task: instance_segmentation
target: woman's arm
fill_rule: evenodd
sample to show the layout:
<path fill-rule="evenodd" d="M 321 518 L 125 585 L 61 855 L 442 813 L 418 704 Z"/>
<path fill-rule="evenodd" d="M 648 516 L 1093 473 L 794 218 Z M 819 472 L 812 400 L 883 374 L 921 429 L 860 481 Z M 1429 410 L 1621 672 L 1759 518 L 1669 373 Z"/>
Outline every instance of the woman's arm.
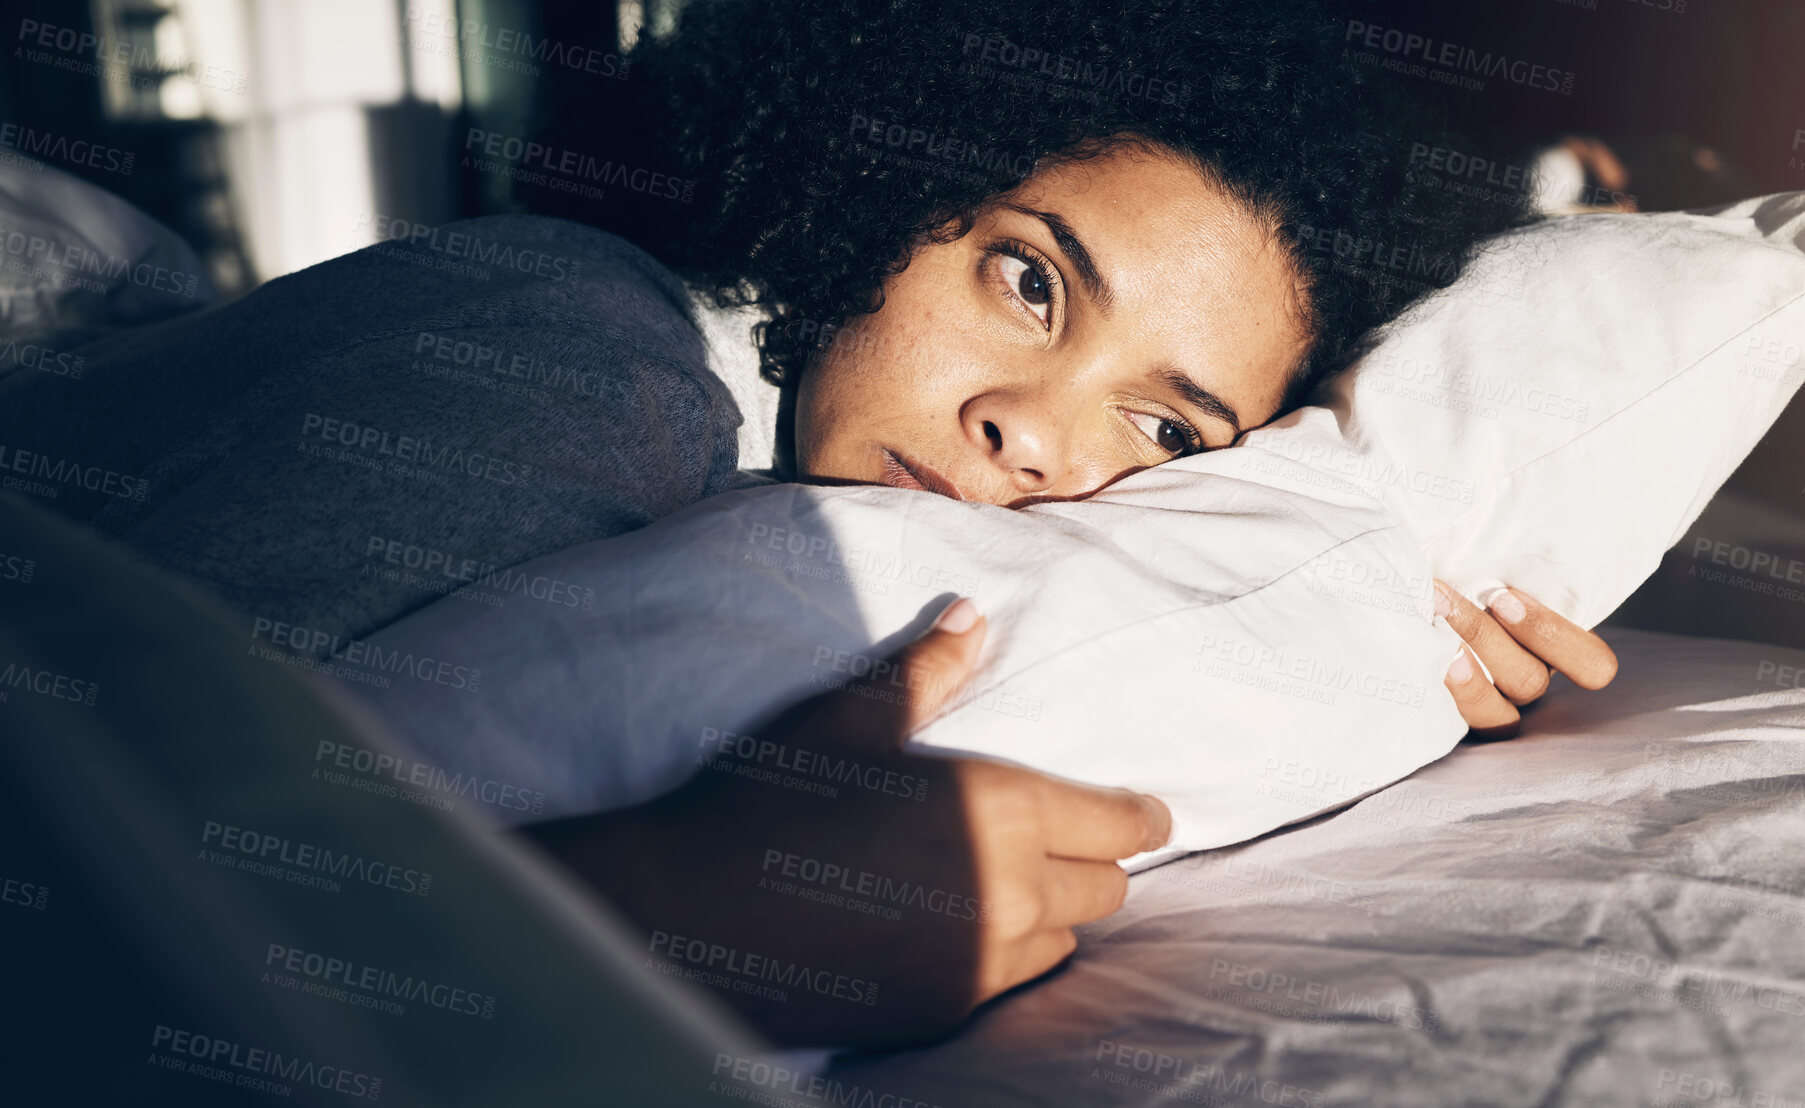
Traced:
<path fill-rule="evenodd" d="M 888 1045 L 933 1038 L 954 1029 L 980 1003 L 1057 967 L 1077 946 L 1073 926 L 1115 912 L 1126 895 L 1127 877 L 1115 860 L 1158 847 L 1169 837 L 1170 817 L 1161 801 L 1128 791 L 1073 785 L 1013 765 L 906 754 L 901 742 L 966 683 L 984 637 L 984 622 L 969 601 L 960 601 L 897 659 L 903 681 L 865 682 L 808 699 L 756 731 L 758 742 L 781 744 L 781 756 L 763 765 L 829 757 L 857 764 L 835 796 L 790 788 L 780 774 L 740 774 L 754 764 L 721 756 L 685 786 L 640 808 L 538 824 L 522 832 L 596 887 L 637 925 L 652 958 L 698 979 L 779 1044 Z"/>

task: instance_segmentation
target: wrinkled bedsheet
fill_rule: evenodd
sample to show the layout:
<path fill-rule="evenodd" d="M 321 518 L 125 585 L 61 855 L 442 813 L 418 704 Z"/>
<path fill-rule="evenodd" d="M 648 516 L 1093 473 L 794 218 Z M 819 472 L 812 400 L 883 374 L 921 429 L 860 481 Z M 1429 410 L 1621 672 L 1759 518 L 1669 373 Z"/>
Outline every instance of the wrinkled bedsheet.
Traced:
<path fill-rule="evenodd" d="M 954 1039 L 921 1051 L 840 1057 L 829 1075 L 839 1088 L 946 1107 L 1017 1105 L 1619 1105 L 1775 1108 L 1805 1103 L 1805 652 L 1779 647 L 1622 630 L 1606 633 L 1623 662 L 1618 680 L 1602 693 L 1582 693 L 1561 679 L 1516 741 L 1462 745 L 1445 759 L 1343 811 L 1234 847 L 1199 854 L 1135 875 L 1124 910 L 1082 930 L 1079 954 L 1059 975 L 994 1003 Z M 1307 795 L 1312 768 L 1269 762 L 1271 788 Z M 805 1103 L 785 1090 L 745 1090 Z"/>

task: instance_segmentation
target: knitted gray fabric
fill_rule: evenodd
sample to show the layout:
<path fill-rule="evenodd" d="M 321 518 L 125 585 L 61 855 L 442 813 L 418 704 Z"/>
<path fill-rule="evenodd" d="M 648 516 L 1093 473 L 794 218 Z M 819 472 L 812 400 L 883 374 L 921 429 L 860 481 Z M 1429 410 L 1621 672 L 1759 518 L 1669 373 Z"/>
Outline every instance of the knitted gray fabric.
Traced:
<path fill-rule="evenodd" d="M 565 221 L 500 215 L 458 223 L 372 246 L 272 282 L 234 303 L 117 334 L 78 349 L 79 376 L 21 367 L 0 371 L 0 478 L 8 488 L 122 542 L 146 560 L 195 579 L 247 619 L 307 628 L 305 651 L 319 657 L 457 589 L 498 594 L 528 586 L 505 568 L 570 545 L 626 532 L 736 482 L 738 412 L 729 391 L 712 373 L 681 282 L 651 257 L 615 236 Z"/>

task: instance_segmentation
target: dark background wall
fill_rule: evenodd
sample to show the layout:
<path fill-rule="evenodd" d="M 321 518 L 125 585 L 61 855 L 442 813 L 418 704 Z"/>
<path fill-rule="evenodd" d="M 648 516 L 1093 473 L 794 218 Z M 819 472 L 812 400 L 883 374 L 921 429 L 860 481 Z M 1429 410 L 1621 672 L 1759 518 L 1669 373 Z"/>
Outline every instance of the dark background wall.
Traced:
<path fill-rule="evenodd" d="M 1492 81 L 1483 92 L 1465 92 L 1423 82 L 1468 130 L 1519 148 L 1569 130 L 1599 134 L 1628 145 L 1670 133 L 1716 148 L 1756 193 L 1805 188 L 1805 144 L 1794 150 L 1794 131 L 1805 126 L 1805 5 L 1793 0 L 1592 0 L 1592 8 L 1550 0 L 1364 0 L 1355 5 L 1356 17 L 1563 69 L 1576 75 L 1572 95 L 1561 96 Z"/>
<path fill-rule="evenodd" d="M 1557 0 L 1349 0 L 1350 16 L 1365 23 L 1572 73 L 1572 93 L 1564 95 L 1492 79 L 1478 92 L 1408 75 L 1405 82 L 1446 105 L 1455 122 L 1486 147 L 1515 157 L 1570 132 L 1602 136 L 1623 155 L 1635 178 L 1630 190 L 1645 208 L 1682 207 L 1756 193 L 1805 188 L 1805 2 L 1798 0 L 1584 0 L 1589 6 Z M 465 77 L 480 67 L 480 82 L 467 79 L 464 103 L 454 110 L 408 102 L 370 106 L 369 160 L 384 211 L 433 221 L 505 210 L 537 210 L 594 223 L 634 236 L 651 220 L 681 218 L 680 208 L 637 206 L 627 193 L 595 200 L 473 165 L 465 155 L 471 129 L 533 139 L 585 156 L 645 163 L 645 143 L 659 125 L 633 98 L 632 84 L 571 67 L 543 66 L 537 74 L 509 73 L 487 62 L 480 40 L 466 40 Z M 25 61 L 11 47 L 0 54 L 0 120 L 82 137 L 135 153 L 137 167 L 128 175 L 82 166 L 63 166 L 123 195 L 182 233 L 204 253 L 229 254 L 243 213 L 220 201 L 230 172 L 215 148 L 217 125 L 208 120 L 132 121 L 108 117 L 94 76 Z M 457 0 L 457 17 L 495 29 L 523 30 L 559 43 L 605 52 L 619 50 L 617 2 L 572 3 L 549 0 Z M 94 12 L 84 0 L 0 0 L 0 30 L 15 41 L 23 19 L 92 29 Z M 1716 152 L 1722 168 L 1709 174 L 1693 163 L 1700 146 Z M 241 288 L 272 274 L 222 275 L 227 288 Z M 678 0 L 646 0 L 655 17 Z"/>

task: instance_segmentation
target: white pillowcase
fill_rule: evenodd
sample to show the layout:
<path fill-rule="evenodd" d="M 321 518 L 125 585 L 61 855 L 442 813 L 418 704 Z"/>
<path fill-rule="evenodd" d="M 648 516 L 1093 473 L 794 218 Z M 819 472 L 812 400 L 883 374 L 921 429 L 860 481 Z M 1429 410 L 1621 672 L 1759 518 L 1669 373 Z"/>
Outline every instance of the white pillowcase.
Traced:
<path fill-rule="evenodd" d="M 440 601 L 372 637 L 377 644 L 482 670 L 473 695 L 414 680 L 364 691 L 435 765 L 545 795 L 542 817 L 627 805 L 674 787 L 724 746 L 741 749 L 721 765 L 771 776 L 773 794 L 827 785 L 854 803 L 907 803 L 897 782 L 848 778 L 854 767 L 823 764 L 759 729 L 767 714 L 871 669 L 928 623 L 954 594 L 972 595 L 991 621 L 973 697 L 916 734 L 918 746 L 1003 758 L 1077 780 L 1156 793 L 1174 809 L 1176 843 L 1191 849 L 1233 842 L 1341 804 L 1403 776 L 1448 751 L 1465 729 L 1439 682 L 1457 642 L 1420 600 L 1429 578 L 1421 553 L 1369 496 L 1265 451 L 1229 450 L 1145 474 L 1107 499 L 1019 512 L 889 488 L 775 485 L 718 495 L 634 533 L 549 555 L 522 569 L 595 592 L 591 612 L 511 598 L 503 609 Z M 1295 433 L 1336 442 L 1332 417 L 1319 409 Z"/>
<path fill-rule="evenodd" d="M 409 681 L 367 694 L 438 765 L 546 794 L 540 817 L 626 805 L 673 787 L 713 754 L 716 768 L 760 774 L 774 791 L 830 787 L 857 803 L 910 803 L 887 783 L 787 748 L 757 727 L 771 711 L 873 667 L 957 594 L 971 595 L 990 617 L 990 635 L 972 695 L 915 735 L 916 747 L 1002 758 L 1075 780 L 1153 792 L 1173 809 L 1173 852 L 1235 843 L 1346 803 L 1442 756 L 1466 729 L 1440 682 L 1459 640 L 1430 613 L 1430 576 L 1439 574 L 1473 595 L 1504 580 L 1591 624 L 1633 590 L 1783 406 L 1790 390 L 1736 369 L 1739 344 L 1802 342 L 1801 197 L 1791 195 L 1702 215 L 1573 217 L 1499 239 L 1463 281 L 1400 320 L 1337 389 L 1330 408 L 1307 408 L 1227 449 L 1138 473 L 1086 501 L 1009 511 L 889 488 L 773 486 L 720 495 L 629 535 L 552 554 L 530 568 L 596 590 L 592 612 L 514 600 L 497 610 L 449 597 L 382 632 L 375 640 L 483 669 L 480 695 Z M 1475 387 L 1505 389 L 1484 407 L 1461 402 Z M 1444 382 L 1416 392 L 1428 367 Z"/>
<path fill-rule="evenodd" d="M 1476 599 L 1502 583 L 1518 587 L 1588 628 L 1608 616 L 1647 577 L 1778 416 L 1799 384 L 1799 375 L 1772 372 L 1805 346 L 1805 193 L 1788 193 L 1695 213 L 1573 216 L 1546 221 L 1494 240 L 1452 291 L 1423 302 L 1382 331 L 1377 347 L 1334 384 L 1331 401 L 1350 449 L 1323 462 L 1378 478 L 1388 507 L 1426 550 L 1436 574 Z M 1299 457 L 1299 448 L 1277 427 L 1250 434 L 1246 442 Z"/>
<path fill-rule="evenodd" d="M 0 339 L 68 347 L 94 336 L 106 328 L 144 324 L 209 305 L 217 296 L 200 260 L 180 237 L 123 199 L 73 175 L 0 146 L 0 233 L 13 260 L 29 264 L 0 268 Z"/>

